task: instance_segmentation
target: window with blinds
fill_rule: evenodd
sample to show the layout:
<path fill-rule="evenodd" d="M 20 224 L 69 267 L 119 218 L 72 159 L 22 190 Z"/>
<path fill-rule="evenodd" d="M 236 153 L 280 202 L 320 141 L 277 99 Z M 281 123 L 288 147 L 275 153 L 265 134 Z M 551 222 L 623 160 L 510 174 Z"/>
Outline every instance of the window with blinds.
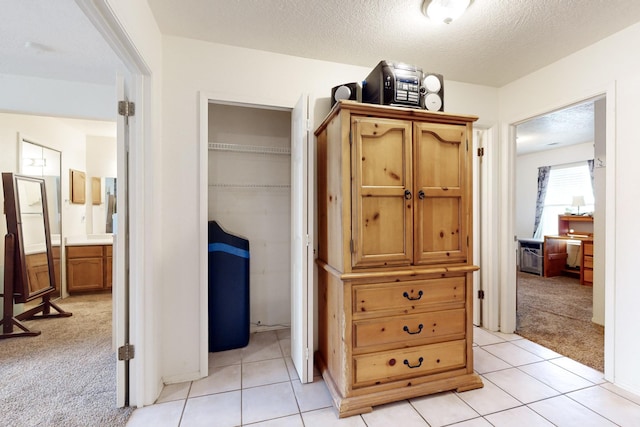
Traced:
<path fill-rule="evenodd" d="M 570 213 L 578 213 L 578 207 L 572 206 L 574 196 L 580 196 L 584 197 L 585 205 L 579 207 L 579 213 L 591 213 L 594 209 L 594 198 L 593 189 L 588 164 L 585 162 L 553 166 L 550 171 L 540 228 L 538 230 L 540 235 L 535 237 L 541 237 L 545 235 L 554 235 L 558 233 L 558 215 Z"/>

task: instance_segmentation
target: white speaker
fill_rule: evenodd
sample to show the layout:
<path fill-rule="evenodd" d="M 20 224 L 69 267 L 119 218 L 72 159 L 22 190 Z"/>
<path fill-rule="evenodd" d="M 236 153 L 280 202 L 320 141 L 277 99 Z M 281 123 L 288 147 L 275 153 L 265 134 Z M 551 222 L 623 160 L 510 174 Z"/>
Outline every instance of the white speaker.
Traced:
<path fill-rule="evenodd" d="M 430 111 L 444 111 L 444 92 L 443 77 L 441 74 L 431 73 L 423 73 L 423 76 L 420 89 L 421 97 L 421 107 Z"/>

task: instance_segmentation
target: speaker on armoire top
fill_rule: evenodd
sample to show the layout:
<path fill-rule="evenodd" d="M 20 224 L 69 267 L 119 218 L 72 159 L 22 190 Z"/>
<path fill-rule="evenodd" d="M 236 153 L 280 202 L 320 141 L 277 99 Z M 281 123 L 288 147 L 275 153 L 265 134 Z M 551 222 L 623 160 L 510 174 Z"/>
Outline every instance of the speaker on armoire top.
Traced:
<path fill-rule="evenodd" d="M 430 111 L 444 111 L 444 92 L 443 77 L 441 74 L 433 73 L 423 73 L 423 77 L 420 90 L 421 96 L 421 107 Z"/>

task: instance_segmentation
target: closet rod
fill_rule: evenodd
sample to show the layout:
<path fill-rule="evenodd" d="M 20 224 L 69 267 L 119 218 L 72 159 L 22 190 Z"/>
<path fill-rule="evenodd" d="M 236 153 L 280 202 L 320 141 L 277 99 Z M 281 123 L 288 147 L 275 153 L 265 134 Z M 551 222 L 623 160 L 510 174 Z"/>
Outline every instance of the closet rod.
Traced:
<path fill-rule="evenodd" d="M 209 150 L 221 151 L 240 152 L 250 153 L 265 154 L 290 155 L 290 147 L 278 147 L 258 146 L 238 144 L 232 144 L 209 142 L 208 147 Z"/>

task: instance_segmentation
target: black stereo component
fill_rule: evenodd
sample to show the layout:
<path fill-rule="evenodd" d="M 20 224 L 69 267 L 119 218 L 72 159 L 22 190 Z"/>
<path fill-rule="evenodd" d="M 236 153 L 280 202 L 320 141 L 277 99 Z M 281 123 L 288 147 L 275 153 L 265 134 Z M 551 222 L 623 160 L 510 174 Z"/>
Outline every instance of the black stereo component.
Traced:
<path fill-rule="evenodd" d="M 444 111 L 444 86 L 443 77 L 441 74 L 431 73 L 423 73 L 423 76 L 420 89 L 421 98 L 420 99 L 420 107 L 430 111 Z"/>
<path fill-rule="evenodd" d="M 345 83 L 341 85 L 333 87 L 331 91 L 331 104 L 332 108 L 337 101 L 342 100 L 354 100 L 361 103 L 362 97 L 362 88 L 360 84 L 361 83 L 353 82 L 351 83 Z"/>
<path fill-rule="evenodd" d="M 420 91 L 423 74 L 420 68 L 410 65 L 402 63 L 386 61 L 381 61 L 371 72 L 367 77 L 363 83 L 362 94 L 362 102 L 375 104 L 409 106 L 414 107 L 420 107 L 421 94 Z"/>

